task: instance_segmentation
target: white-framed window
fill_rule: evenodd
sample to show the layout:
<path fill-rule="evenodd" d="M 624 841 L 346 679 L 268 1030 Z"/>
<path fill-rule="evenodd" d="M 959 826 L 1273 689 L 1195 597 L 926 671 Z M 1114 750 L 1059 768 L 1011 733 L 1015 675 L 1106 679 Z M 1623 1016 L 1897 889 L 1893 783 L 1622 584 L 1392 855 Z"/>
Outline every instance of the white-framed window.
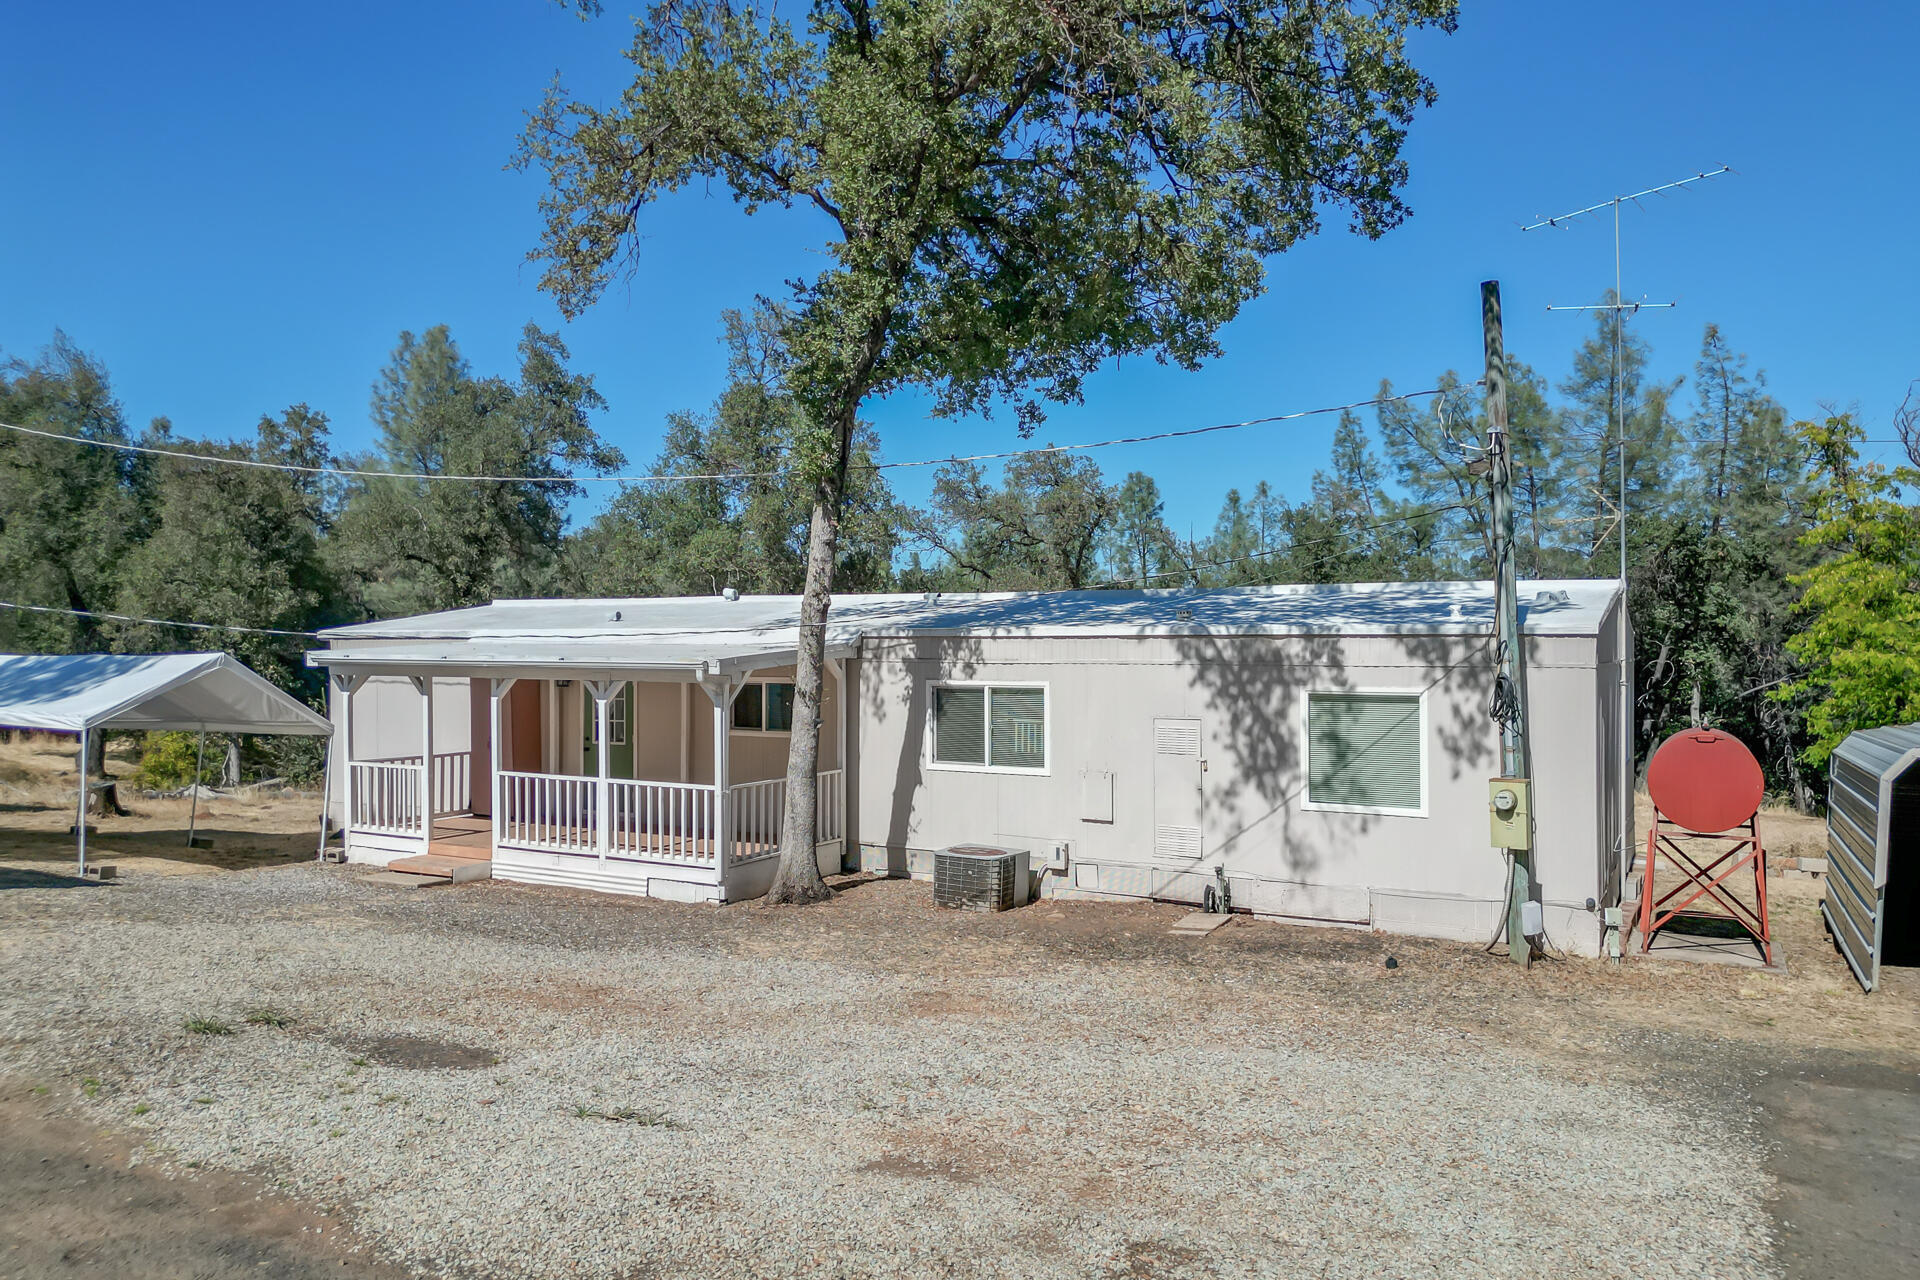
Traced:
<path fill-rule="evenodd" d="M 1426 817 L 1426 709 L 1423 689 L 1309 690 L 1305 702 L 1303 733 L 1307 785 L 1303 807 L 1312 810 Z"/>
<path fill-rule="evenodd" d="M 624 746 L 627 741 L 628 684 L 622 683 L 609 702 L 610 733 L 609 744 L 615 746 Z M 597 746 L 599 742 L 599 723 L 592 692 L 587 692 L 584 707 L 584 715 L 589 727 L 589 745 Z"/>
<path fill-rule="evenodd" d="M 929 686 L 928 757 L 931 768 L 1044 775 L 1049 769 L 1050 727 L 1047 684 L 940 682 Z"/>
<path fill-rule="evenodd" d="M 731 726 L 736 731 L 786 734 L 791 733 L 795 686 L 792 682 L 752 682 L 744 686 L 733 702 Z"/>

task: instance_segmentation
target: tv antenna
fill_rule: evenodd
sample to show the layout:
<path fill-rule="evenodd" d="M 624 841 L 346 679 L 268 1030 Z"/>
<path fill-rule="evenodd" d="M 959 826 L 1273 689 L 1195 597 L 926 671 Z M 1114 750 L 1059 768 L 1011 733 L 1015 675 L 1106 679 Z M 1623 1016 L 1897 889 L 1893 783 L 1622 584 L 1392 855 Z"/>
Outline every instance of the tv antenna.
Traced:
<path fill-rule="evenodd" d="M 1646 308 L 1670 309 L 1677 303 L 1626 302 L 1623 293 L 1620 219 L 1623 204 L 1631 203 L 1640 208 L 1643 198 L 1666 195 L 1735 171 L 1725 164 L 1718 168 L 1631 193 L 1617 195 L 1583 208 L 1521 226 L 1522 232 L 1561 227 L 1610 210 L 1612 219 L 1615 283 L 1611 301 L 1580 306 L 1548 306 L 1549 311 L 1610 312 L 1613 318 L 1613 401 L 1614 433 L 1618 441 L 1618 499 L 1615 517 L 1619 545 L 1621 714 L 1623 815 L 1620 839 L 1620 887 L 1623 892 L 1630 872 L 1632 795 L 1632 696 L 1626 677 L 1628 628 L 1626 602 L 1628 583 L 1628 443 L 1624 417 L 1623 324 L 1625 315 Z M 1604 485 L 1604 475 L 1595 479 Z"/>

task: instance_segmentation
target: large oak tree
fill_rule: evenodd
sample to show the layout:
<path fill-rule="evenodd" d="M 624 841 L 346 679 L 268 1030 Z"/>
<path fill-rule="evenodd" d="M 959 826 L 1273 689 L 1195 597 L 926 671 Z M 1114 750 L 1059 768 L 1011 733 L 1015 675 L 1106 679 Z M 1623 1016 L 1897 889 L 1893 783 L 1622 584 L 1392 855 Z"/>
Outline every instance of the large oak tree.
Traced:
<path fill-rule="evenodd" d="M 1011 401 L 1024 429 L 1041 418 L 1041 402 L 1077 399 L 1084 376 L 1112 357 L 1143 353 L 1190 368 L 1216 352 L 1216 331 L 1262 288 L 1266 259 L 1315 231 L 1331 209 L 1372 237 L 1401 221 L 1405 126 L 1434 93 L 1405 55 L 1410 31 L 1454 24 L 1454 0 L 1129 3 L 1125 0 L 821 0 L 787 11 L 711 0 L 663 0 L 638 21 L 628 53 L 635 76 L 617 103 L 603 108 L 552 94 L 529 122 L 520 160 L 546 171 L 543 285 L 574 315 L 632 266 L 647 205 L 692 182 L 722 182 L 745 206 L 805 206 L 821 215 L 825 266 L 790 286 L 789 385 L 809 424 L 793 457 L 814 493 L 781 865 L 770 898 L 803 902 L 826 894 L 813 860 L 820 690 L 841 500 L 861 405 L 906 386 L 925 390 L 943 415 L 982 412 Z"/>

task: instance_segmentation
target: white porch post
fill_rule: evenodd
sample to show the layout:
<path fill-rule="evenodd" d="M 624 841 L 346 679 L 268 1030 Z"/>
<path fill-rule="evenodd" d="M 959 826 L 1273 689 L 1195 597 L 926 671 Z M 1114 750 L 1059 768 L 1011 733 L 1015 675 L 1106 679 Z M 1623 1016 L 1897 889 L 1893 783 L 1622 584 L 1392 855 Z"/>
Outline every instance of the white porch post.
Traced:
<path fill-rule="evenodd" d="M 496 848 L 502 838 L 503 828 L 502 810 L 504 790 L 500 776 L 503 758 L 502 729 L 502 700 L 516 682 L 514 678 L 492 678 L 490 685 L 489 722 L 492 843 Z"/>
<path fill-rule="evenodd" d="M 715 682 L 701 681 L 713 704 L 713 829 L 711 836 L 720 900 L 725 901 L 725 887 L 731 855 L 731 799 L 729 791 L 730 768 L 729 749 L 731 705 L 740 688 L 723 679 Z"/>
<path fill-rule="evenodd" d="M 421 696 L 422 732 L 422 754 L 420 770 L 420 792 L 418 810 L 420 814 L 422 853 L 430 853 L 433 827 L 433 756 L 432 691 L 433 679 L 430 675 L 410 677 L 412 683 Z"/>
<path fill-rule="evenodd" d="M 680 698 L 679 744 L 679 782 L 686 783 L 690 781 L 691 709 L 691 684 L 682 684 Z"/>
<path fill-rule="evenodd" d="M 339 724 L 334 742 L 330 743 L 329 755 L 343 778 L 343 811 L 341 821 L 343 832 L 343 857 L 351 843 L 353 826 L 356 819 L 354 787 L 352 719 L 353 694 L 365 682 L 365 676 L 334 672 L 331 683 L 340 696 Z M 321 846 L 324 852 L 324 827 Z"/>
<path fill-rule="evenodd" d="M 610 848 L 612 823 L 610 772 L 610 704 L 621 681 L 587 681 L 587 687 L 594 700 L 595 716 L 595 736 L 597 748 L 597 771 L 595 797 L 595 847 L 599 860 L 604 865 Z"/>

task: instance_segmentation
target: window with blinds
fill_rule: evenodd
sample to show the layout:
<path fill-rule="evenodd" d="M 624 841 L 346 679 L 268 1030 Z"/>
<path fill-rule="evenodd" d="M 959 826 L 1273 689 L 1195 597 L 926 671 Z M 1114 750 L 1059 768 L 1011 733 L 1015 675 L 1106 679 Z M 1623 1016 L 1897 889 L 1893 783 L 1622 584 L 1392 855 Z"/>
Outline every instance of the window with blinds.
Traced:
<path fill-rule="evenodd" d="M 1424 749 L 1420 694 L 1414 693 L 1311 692 L 1307 701 L 1307 803 L 1311 806 L 1416 813 L 1424 811 Z"/>
<path fill-rule="evenodd" d="M 1031 686 L 974 686 L 938 685 L 932 691 L 932 757 L 937 764 L 988 769 L 1040 771 L 1046 770 L 1046 690 Z"/>

